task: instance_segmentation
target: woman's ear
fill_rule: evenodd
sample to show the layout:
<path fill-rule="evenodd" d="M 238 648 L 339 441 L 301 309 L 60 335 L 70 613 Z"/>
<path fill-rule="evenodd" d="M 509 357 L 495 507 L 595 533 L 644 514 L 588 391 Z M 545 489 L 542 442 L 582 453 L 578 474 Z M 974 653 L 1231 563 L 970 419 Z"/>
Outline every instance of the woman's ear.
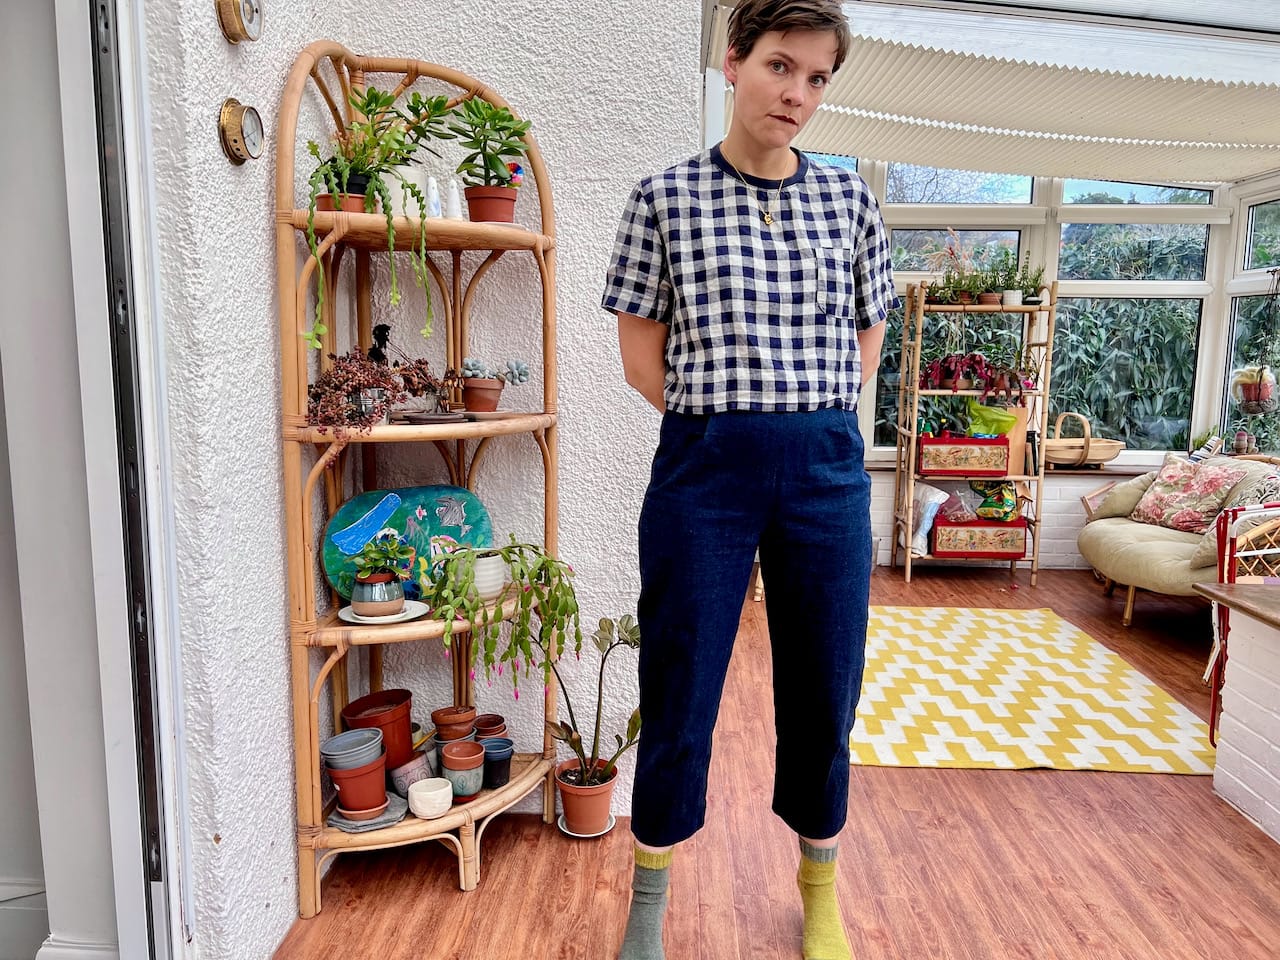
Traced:
<path fill-rule="evenodd" d="M 736 78 L 740 61 L 734 48 L 731 47 L 726 50 L 722 70 L 726 80 L 731 86 L 736 83 Z"/>

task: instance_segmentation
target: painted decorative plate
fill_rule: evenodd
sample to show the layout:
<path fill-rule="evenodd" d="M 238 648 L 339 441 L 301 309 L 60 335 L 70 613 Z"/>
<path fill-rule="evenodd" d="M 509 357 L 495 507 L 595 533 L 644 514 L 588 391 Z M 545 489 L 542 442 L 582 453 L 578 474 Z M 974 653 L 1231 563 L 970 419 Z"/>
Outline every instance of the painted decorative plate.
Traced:
<path fill-rule="evenodd" d="M 416 550 L 412 578 L 404 583 L 406 599 L 419 599 L 423 581 L 428 580 L 431 562 L 458 545 L 488 546 L 494 543 L 491 522 L 485 506 L 470 490 L 448 485 L 433 485 L 392 490 L 368 491 L 351 499 L 337 511 L 326 527 L 323 538 L 322 561 L 325 575 L 338 593 L 349 600 L 356 570 L 353 557 L 383 528 L 392 528 Z"/>

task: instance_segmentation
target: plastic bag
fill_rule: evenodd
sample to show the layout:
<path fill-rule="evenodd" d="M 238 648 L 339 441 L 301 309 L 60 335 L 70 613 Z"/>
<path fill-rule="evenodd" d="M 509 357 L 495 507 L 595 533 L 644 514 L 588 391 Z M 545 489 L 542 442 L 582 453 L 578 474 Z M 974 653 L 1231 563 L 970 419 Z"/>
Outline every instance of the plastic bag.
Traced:
<path fill-rule="evenodd" d="M 1017 416 L 1004 407 L 989 406 L 978 403 L 974 397 L 968 397 L 967 402 L 969 421 L 969 431 L 971 435 L 992 435 L 996 436 L 1008 434 L 1017 424 Z"/>
<path fill-rule="evenodd" d="M 974 510 L 979 518 L 1004 522 L 1015 519 L 1018 514 L 1018 503 L 1017 492 L 1014 484 L 1006 481 L 970 481 L 971 488 L 983 496 L 983 502 Z"/>
<path fill-rule="evenodd" d="M 909 548 L 913 556 L 925 556 L 928 552 L 928 536 L 940 505 L 948 499 L 947 493 L 926 483 L 916 483 L 913 499 L 913 529 Z M 903 548 L 908 547 L 900 530 L 899 541 Z"/>
<path fill-rule="evenodd" d="M 971 396 L 967 402 L 969 418 L 969 435 L 1006 435 L 1016 426 L 1018 417 L 1003 407 L 986 406 L 979 403 Z"/>

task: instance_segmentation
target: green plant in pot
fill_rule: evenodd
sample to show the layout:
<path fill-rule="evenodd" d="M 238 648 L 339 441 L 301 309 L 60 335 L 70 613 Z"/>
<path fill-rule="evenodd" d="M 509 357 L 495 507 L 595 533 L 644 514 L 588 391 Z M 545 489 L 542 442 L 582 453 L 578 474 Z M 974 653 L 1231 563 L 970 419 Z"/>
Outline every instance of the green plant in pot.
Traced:
<path fill-rule="evenodd" d="M 1045 266 L 1041 265 L 1032 269 L 1030 261 L 1030 252 L 1028 251 L 1024 258 L 1017 280 L 1017 286 L 1021 289 L 1023 302 L 1037 304 L 1041 303 L 1041 292 L 1044 285 Z"/>
<path fill-rule="evenodd" d="M 369 359 L 390 368 L 404 396 L 399 402 L 404 407 L 399 407 L 400 412 L 436 414 L 447 413 L 453 392 L 460 384 L 460 379 L 454 371 L 448 371 L 437 377 L 426 358 L 412 358 L 390 341 L 390 325 L 380 323 L 371 330 L 373 343 L 368 352 Z"/>
<path fill-rule="evenodd" d="M 329 355 L 329 365 L 308 388 L 307 424 L 332 433 L 342 439 L 352 430 L 367 434 L 372 427 L 387 421 L 391 407 L 404 399 L 402 382 L 393 369 L 366 356 L 357 347 L 342 356 Z"/>
<path fill-rule="evenodd" d="M 318 143 L 309 140 L 307 148 L 318 164 L 308 178 L 308 217 L 306 234 L 311 255 L 316 259 L 317 289 L 314 326 L 302 335 L 309 345 L 318 349 L 327 330 L 322 318 L 325 299 L 324 263 L 318 255 L 319 243 L 314 224 L 316 212 L 336 209 L 356 213 L 375 213 L 380 205 L 386 223 L 391 305 L 399 304 L 400 294 L 394 256 L 395 244 L 394 205 L 388 181 L 397 182 L 417 206 L 420 221 L 426 219 L 427 201 L 418 185 L 405 178 L 400 168 L 413 162 L 419 148 L 439 156 L 429 144 L 430 139 L 450 139 L 444 120 L 449 115 L 447 96 L 425 98 L 413 91 L 400 105 L 394 95 L 371 87 L 351 92 L 350 101 L 356 117 L 333 137 L 331 156 L 325 159 Z M 427 299 L 426 318 L 421 334 L 431 336 L 432 310 L 427 262 L 426 232 L 423 228 L 409 252 L 416 283 L 424 290 Z"/>
<path fill-rule="evenodd" d="M 475 358 L 464 358 L 461 373 L 463 402 L 467 411 L 488 412 L 496 411 L 504 385 L 509 384 L 518 386 L 529 382 L 530 374 L 527 364 L 517 359 L 508 359 L 505 370 L 500 371 Z"/>
<path fill-rule="evenodd" d="M 371 618 L 397 615 L 403 611 L 405 600 L 402 581 L 409 579 L 416 551 L 412 546 L 402 541 L 397 531 L 391 528 L 384 528 L 365 544 L 353 560 L 356 570 L 351 597 L 351 612 L 357 616 Z"/>
<path fill-rule="evenodd" d="M 531 121 L 518 120 L 506 106 L 500 107 L 474 95 L 461 102 L 452 113 L 448 129 L 467 151 L 456 172 L 464 178 L 470 220 L 481 222 L 513 222 L 517 188 L 522 184 L 523 172 L 517 160 L 527 155 L 528 146 L 524 139 L 530 129 Z"/>
<path fill-rule="evenodd" d="M 600 654 L 596 691 L 596 700 L 590 748 L 586 746 L 569 694 L 555 662 L 551 663 L 568 715 L 568 721 L 549 721 L 546 726 L 552 737 L 568 746 L 575 756 L 557 767 L 557 782 L 561 791 L 566 832 L 579 835 L 593 836 L 606 832 L 612 793 L 618 760 L 638 742 L 641 726 L 641 716 L 638 708 L 631 713 L 623 735 L 614 733 L 614 746 L 604 748 L 611 751 L 607 759 L 602 750 L 601 728 L 604 703 L 604 677 L 609 655 L 621 646 L 639 650 L 640 632 L 635 616 L 627 614 L 615 620 L 603 618 L 591 638 Z"/>
<path fill-rule="evenodd" d="M 507 545 L 487 547 L 460 546 L 434 562 L 428 579 L 421 585 L 423 598 L 443 625 L 442 641 L 447 649 L 451 648 L 456 623 L 468 624 L 472 641 L 469 649 L 473 668 L 478 658 L 490 683 L 495 672 L 500 676 L 508 669 L 518 700 L 520 678 L 541 661 L 544 684 L 550 683 L 553 661 L 559 659 L 569 642 L 579 652 L 582 641 L 577 600 L 572 583 L 573 569 L 535 544 L 518 542 L 513 535 Z M 491 590 L 492 578 L 485 572 L 483 561 L 497 556 L 504 570 L 496 597 Z M 500 610 L 503 596 L 515 604 L 505 642 Z"/>

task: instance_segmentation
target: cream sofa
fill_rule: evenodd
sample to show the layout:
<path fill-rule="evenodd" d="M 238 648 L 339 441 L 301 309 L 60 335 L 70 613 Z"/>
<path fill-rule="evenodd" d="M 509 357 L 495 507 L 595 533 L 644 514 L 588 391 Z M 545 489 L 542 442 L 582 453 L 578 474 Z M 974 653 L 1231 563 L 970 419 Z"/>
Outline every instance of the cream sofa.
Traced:
<path fill-rule="evenodd" d="M 1077 544 L 1082 556 L 1104 579 L 1108 595 L 1117 584 L 1128 587 L 1123 622 L 1127 627 L 1132 621 L 1135 596 L 1138 589 L 1169 595 L 1195 596 L 1194 583 L 1218 581 L 1216 539 L 1213 525 L 1206 534 L 1193 534 L 1130 520 L 1129 515 L 1156 476 L 1156 470 L 1112 487 L 1078 535 Z M 1231 459 L 1248 469 L 1248 474 L 1229 492 L 1224 508 L 1262 502 L 1280 497 L 1280 479 L 1276 478 L 1277 467 L 1268 461 Z"/>

